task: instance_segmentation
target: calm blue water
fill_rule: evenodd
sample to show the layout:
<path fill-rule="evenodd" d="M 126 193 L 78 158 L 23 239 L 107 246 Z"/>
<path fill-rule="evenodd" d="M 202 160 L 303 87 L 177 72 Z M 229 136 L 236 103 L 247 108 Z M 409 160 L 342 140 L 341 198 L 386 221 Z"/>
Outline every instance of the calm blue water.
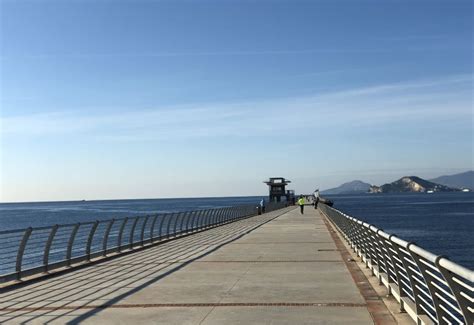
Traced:
<path fill-rule="evenodd" d="M 474 193 L 437 193 L 435 194 L 394 194 L 327 196 L 335 201 L 335 207 L 351 215 L 374 225 L 405 240 L 414 241 L 420 246 L 434 253 L 445 255 L 454 261 L 474 270 Z M 158 213 L 185 211 L 218 207 L 251 204 L 257 205 L 262 197 L 231 197 L 223 198 L 167 199 L 135 200 L 118 200 L 75 202 L 27 203 L 10 203 L 0 204 L 0 230 L 25 228 L 30 226 L 35 227 L 66 223 L 73 223 Z"/>
<path fill-rule="evenodd" d="M 474 193 L 451 193 L 417 194 L 389 194 L 337 195 L 326 195 L 335 202 L 334 207 L 354 217 L 372 224 L 388 233 L 392 233 L 405 240 L 414 242 L 418 245 L 436 254 L 443 255 L 460 264 L 474 270 Z"/>
<path fill-rule="evenodd" d="M 4 203 L 0 204 L 0 230 L 19 229 L 30 227 L 36 227 L 47 226 L 57 224 L 66 224 L 99 220 L 103 220 L 160 213 L 179 212 L 232 206 L 252 204 L 258 205 L 262 197 L 228 197 L 226 198 L 196 198 L 174 199 L 119 200 L 55 202 L 23 203 Z"/>

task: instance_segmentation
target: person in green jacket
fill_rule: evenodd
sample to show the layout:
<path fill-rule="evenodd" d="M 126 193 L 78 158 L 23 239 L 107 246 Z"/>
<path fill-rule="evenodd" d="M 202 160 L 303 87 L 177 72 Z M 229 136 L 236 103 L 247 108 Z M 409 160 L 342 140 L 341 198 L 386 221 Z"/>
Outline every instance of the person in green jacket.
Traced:
<path fill-rule="evenodd" d="M 300 207 L 300 213 L 303 214 L 304 214 L 304 210 L 305 198 L 304 200 L 303 196 L 300 196 L 298 200 L 298 204 Z"/>

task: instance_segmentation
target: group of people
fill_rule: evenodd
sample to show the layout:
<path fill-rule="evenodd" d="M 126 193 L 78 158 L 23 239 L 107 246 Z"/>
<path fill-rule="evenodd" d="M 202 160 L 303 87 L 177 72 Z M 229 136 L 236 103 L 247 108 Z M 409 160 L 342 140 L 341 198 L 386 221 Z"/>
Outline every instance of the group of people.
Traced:
<path fill-rule="evenodd" d="M 303 214 L 304 214 L 304 207 L 306 203 L 306 200 L 304 196 L 300 195 L 299 199 L 298 199 L 297 203 L 300 207 L 300 213 Z M 315 209 L 317 209 L 317 207 L 319 200 L 319 196 L 314 195 L 313 197 L 310 197 L 310 200 Z"/>

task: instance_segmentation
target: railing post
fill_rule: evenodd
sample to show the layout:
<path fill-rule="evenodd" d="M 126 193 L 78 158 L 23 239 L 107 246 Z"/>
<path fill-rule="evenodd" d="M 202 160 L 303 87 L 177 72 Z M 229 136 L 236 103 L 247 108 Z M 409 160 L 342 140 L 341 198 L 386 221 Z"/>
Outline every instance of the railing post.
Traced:
<path fill-rule="evenodd" d="M 436 294 L 436 289 L 433 287 L 432 282 L 436 281 L 436 278 L 434 277 L 433 270 L 428 268 L 422 261 L 420 261 L 421 257 L 409 247 L 414 245 L 409 245 L 407 249 L 416 265 L 417 265 L 423 279 L 429 291 L 433 304 L 436 313 L 436 317 L 440 325 L 443 321 L 443 317 L 449 316 L 447 314 L 440 306 L 440 300 Z M 440 256 L 435 257 L 435 261 L 442 257 Z"/>
<path fill-rule="evenodd" d="M 91 249 L 92 242 L 94 235 L 99 223 L 99 221 L 96 221 L 93 225 L 89 233 L 86 249 L 86 260 L 89 261 L 90 261 Z"/>
<path fill-rule="evenodd" d="M 145 218 L 145 219 L 142 226 L 141 235 L 141 246 L 144 246 L 144 236 L 146 225 L 149 219 L 149 218 L 148 214 Z"/>
<path fill-rule="evenodd" d="M 48 270 L 49 254 L 52 243 L 53 240 L 59 226 L 56 223 L 51 229 L 47 242 L 46 242 L 44 251 L 43 260 L 44 272 L 47 272 Z"/>
<path fill-rule="evenodd" d="M 26 229 L 20 242 L 17 254 L 16 263 L 16 272 L 17 280 L 20 280 L 21 276 L 22 264 L 23 255 L 29 238 L 33 230 L 30 226 L 29 228 Z"/>
<path fill-rule="evenodd" d="M 117 240 L 118 252 L 121 252 L 122 248 L 122 238 L 125 227 L 128 220 L 128 217 L 126 217 L 123 221 L 121 226 L 119 232 Z"/>
<path fill-rule="evenodd" d="M 181 221 L 179 226 L 181 231 L 183 222 L 187 212 L 182 212 L 184 213 L 179 213 L 177 217 L 176 218 L 174 226 L 174 229 L 173 234 L 175 238 L 177 233 L 178 227 L 178 223 L 179 219 L 178 216 L 181 215 L 182 215 Z"/>
<path fill-rule="evenodd" d="M 404 271 L 406 272 L 409 282 L 409 287 L 412 291 L 417 315 L 426 315 L 426 313 L 421 307 L 422 302 L 420 299 L 421 292 L 420 292 L 414 279 L 414 273 L 410 267 L 412 267 L 403 255 L 404 254 L 398 244 L 395 242 L 393 246 L 398 256 L 402 263 Z M 409 255 L 405 254 L 405 255 L 410 257 L 409 246 L 414 243 L 409 242 L 405 249 Z M 401 305 L 402 310 L 404 309 L 403 302 Z M 400 287 L 400 291 L 404 290 Z"/>
<path fill-rule="evenodd" d="M 209 211 L 211 210 L 205 210 L 203 211 L 202 222 L 198 224 L 198 230 L 205 228 L 206 228 L 208 216 L 209 216 Z"/>
<path fill-rule="evenodd" d="M 111 219 L 105 231 L 102 246 L 102 251 L 103 251 L 102 255 L 105 257 L 107 254 L 107 248 L 109 235 L 112 227 L 115 221 L 115 219 Z"/>
<path fill-rule="evenodd" d="M 188 226 L 188 221 L 191 220 L 191 219 L 195 212 L 194 211 L 190 211 L 188 212 L 184 212 L 184 214 L 182 218 L 180 223 L 179 230 L 177 230 L 174 232 L 176 233 L 179 231 L 179 233 L 187 233 L 189 229 Z"/>
<path fill-rule="evenodd" d="M 76 223 L 78 224 L 75 224 L 71 232 L 71 234 L 68 243 L 66 256 L 67 266 L 71 266 L 72 251 L 76 235 L 80 226 L 80 223 Z"/>
<path fill-rule="evenodd" d="M 392 238 L 395 237 L 392 233 L 388 239 L 389 243 L 385 242 L 387 246 L 387 253 L 388 253 L 393 265 L 397 280 L 397 284 L 399 292 L 398 293 L 400 297 L 400 311 L 405 312 L 404 303 L 402 297 L 406 297 L 408 296 L 404 289 L 407 285 L 402 280 L 403 276 L 401 270 L 404 270 L 404 265 L 402 262 L 403 256 L 401 256 L 397 245 L 393 242 Z M 393 250 L 388 247 L 389 244 Z M 409 277 L 408 273 L 406 276 Z"/>
<path fill-rule="evenodd" d="M 435 264 L 437 268 L 442 275 L 447 284 L 455 298 L 456 302 L 458 306 L 462 312 L 462 315 L 466 324 L 472 324 L 474 323 L 472 307 L 473 305 L 473 288 L 461 282 L 459 278 L 464 278 L 472 284 L 474 280 L 472 277 L 472 271 L 471 273 L 471 277 L 469 280 L 467 275 L 459 275 L 470 271 L 466 270 L 460 273 L 458 270 L 458 274 L 454 273 L 446 268 L 444 265 L 454 264 L 452 262 L 442 257 L 436 258 Z M 471 294 L 469 296 L 469 290 Z M 459 268 L 458 266 L 455 267 Z"/>
<path fill-rule="evenodd" d="M 153 218 L 153 220 L 151 224 L 150 231 L 150 243 L 153 243 L 154 241 L 154 229 L 158 216 L 158 214 L 156 214 Z"/>
<path fill-rule="evenodd" d="M 159 234 L 158 239 L 162 240 L 160 239 L 164 236 L 163 235 L 162 229 L 164 221 L 167 215 L 170 215 L 168 214 L 165 214 L 161 215 L 161 216 L 158 228 L 159 230 Z"/>
<path fill-rule="evenodd" d="M 380 251 L 381 263 L 382 261 L 383 265 L 384 272 L 381 272 L 380 265 L 379 266 L 379 284 L 382 285 L 383 283 L 382 278 L 383 280 L 383 274 L 385 274 L 387 279 L 388 295 L 392 294 L 391 293 L 390 284 L 391 283 L 395 282 L 391 279 L 390 274 L 390 264 L 386 255 L 387 254 L 388 254 L 386 245 L 385 244 L 385 238 L 380 235 L 382 234 L 379 234 L 383 231 L 379 229 L 376 234 L 378 242 L 378 247 Z"/>
<path fill-rule="evenodd" d="M 169 220 L 168 220 L 166 236 L 167 239 L 171 237 L 171 223 L 172 219 L 175 219 L 175 224 L 177 223 L 177 219 L 180 213 L 173 213 L 169 214 Z"/>
<path fill-rule="evenodd" d="M 225 219 L 226 216 L 228 211 L 229 211 L 229 208 L 224 208 L 218 219 L 218 220 L 217 224 L 220 225 L 222 224 L 224 219 Z"/>
<path fill-rule="evenodd" d="M 240 207 L 233 207 L 232 209 L 231 207 L 231 212 L 226 220 L 226 222 L 232 222 L 235 216 L 236 215 L 239 208 Z"/>
<path fill-rule="evenodd" d="M 200 211 L 197 211 L 193 218 L 191 220 L 191 232 L 193 232 L 195 228 L 195 223 L 197 224 L 199 223 L 199 219 L 202 213 L 202 210 L 198 210 Z"/>
<path fill-rule="evenodd" d="M 207 224 L 206 228 L 208 228 L 212 227 L 216 216 L 219 210 L 218 208 L 215 208 L 211 210 L 210 213 Z"/>
<path fill-rule="evenodd" d="M 130 249 L 133 249 L 134 238 L 134 234 L 139 217 L 135 217 L 135 219 L 133 223 L 130 231 L 129 246 Z"/>
<path fill-rule="evenodd" d="M 219 208 L 215 209 L 213 209 L 212 214 L 209 221 L 208 227 L 212 227 L 214 225 L 216 218 L 219 213 L 221 209 Z"/>
<path fill-rule="evenodd" d="M 197 211 L 194 217 L 192 218 L 191 223 L 191 232 L 193 232 L 195 228 L 195 224 L 198 224 L 199 222 L 200 215 L 202 214 L 202 210 L 198 210 L 200 211 Z"/>

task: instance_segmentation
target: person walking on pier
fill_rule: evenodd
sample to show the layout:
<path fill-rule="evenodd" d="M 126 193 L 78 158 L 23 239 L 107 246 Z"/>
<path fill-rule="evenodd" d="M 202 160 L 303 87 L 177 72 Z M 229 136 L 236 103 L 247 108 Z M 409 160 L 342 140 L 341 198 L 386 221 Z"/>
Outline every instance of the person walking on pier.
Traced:
<path fill-rule="evenodd" d="M 298 200 L 298 204 L 300 207 L 300 213 L 303 214 L 304 214 L 304 210 L 305 198 L 304 200 L 303 196 L 300 196 Z"/>
<path fill-rule="evenodd" d="M 259 206 L 260 205 L 261 212 L 262 214 L 265 213 L 265 201 L 262 197 L 262 201 L 261 199 Z"/>

